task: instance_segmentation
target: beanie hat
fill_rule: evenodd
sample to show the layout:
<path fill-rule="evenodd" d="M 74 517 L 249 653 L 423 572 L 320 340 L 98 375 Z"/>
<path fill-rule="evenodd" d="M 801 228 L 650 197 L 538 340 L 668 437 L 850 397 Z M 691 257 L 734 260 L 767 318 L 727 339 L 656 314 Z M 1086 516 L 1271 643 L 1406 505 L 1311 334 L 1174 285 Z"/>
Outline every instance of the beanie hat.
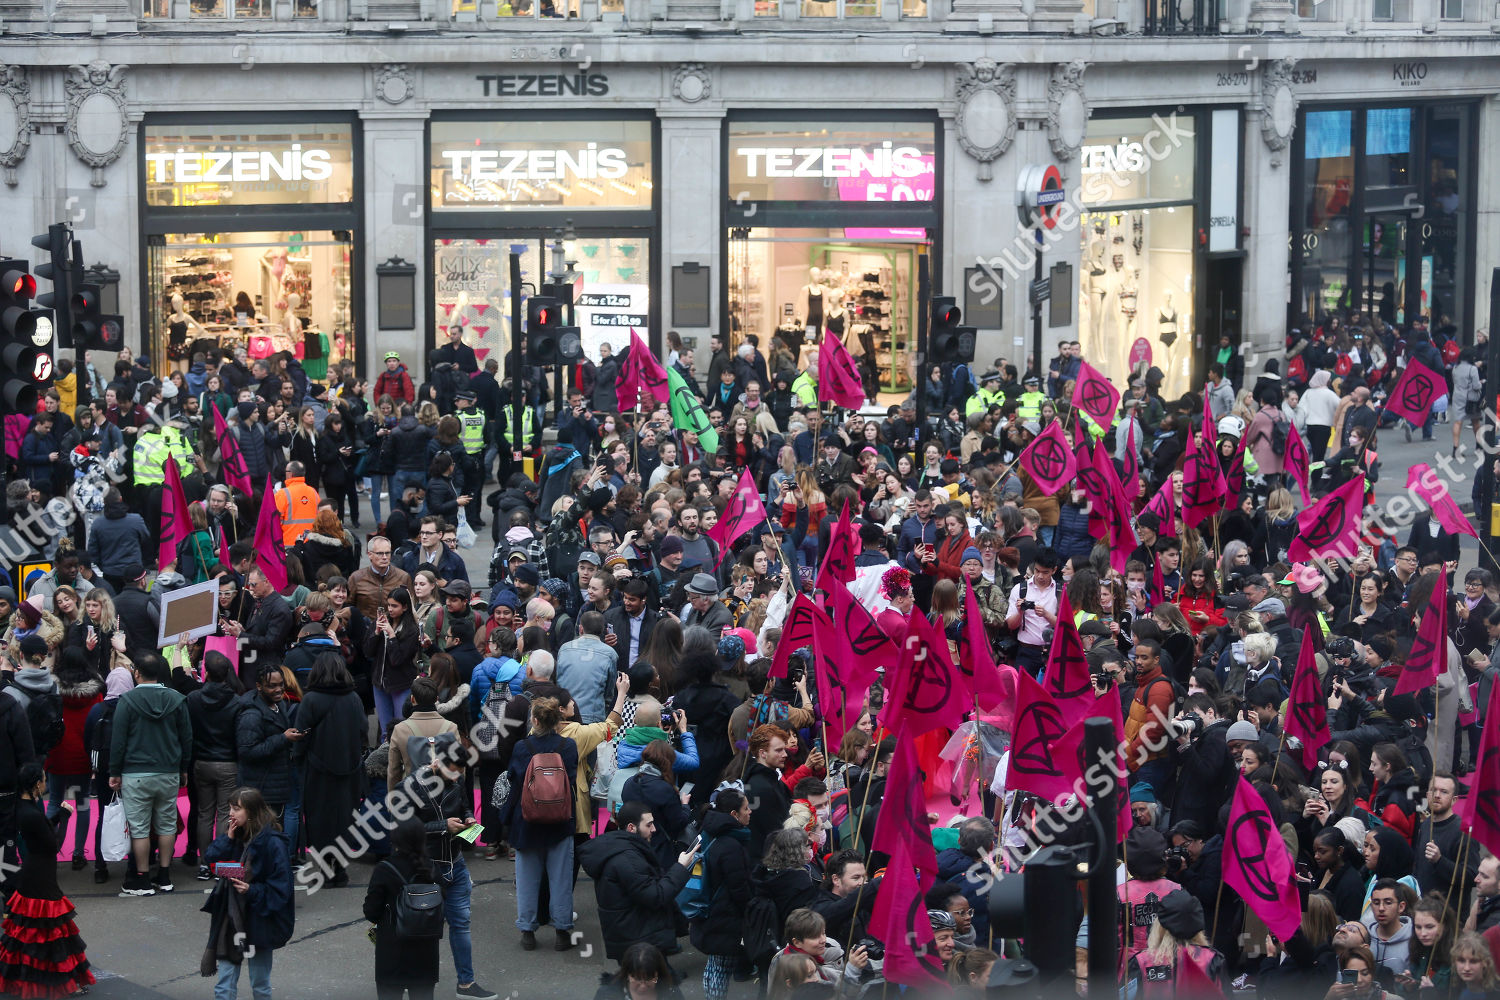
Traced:
<path fill-rule="evenodd" d="M 673 535 L 667 535 L 660 542 L 658 553 L 658 558 L 663 558 L 682 553 L 684 549 L 682 540 L 679 536 Z"/>
<path fill-rule="evenodd" d="M 567 593 L 567 584 L 563 579 L 555 577 L 548 577 L 541 583 L 541 589 L 546 591 L 555 598 L 561 599 L 565 597 Z"/>
<path fill-rule="evenodd" d="M 963 552 L 960 562 L 965 562 L 971 560 L 982 561 L 982 556 L 980 550 L 974 546 L 968 546 Z"/>
<path fill-rule="evenodd" d="M 1127 837 L 1125 848 L 1127 871 L 1137 878 L 1155 877 L 1164 866 L 1167 843 L 1165 836 L 1155 828 L 1138 826 L 1132 828 Z"/>
<path fill-rule="evenodd" d="M 1133 803 L 1138 802 L 1157 803 L 1158 801 L 1151 783 L 1147 781 L 1138 781 L 1130 786 L 1129 801 Z"/>
<path fill-rule="evenodd" d="M 241 422 L 248 420 L 251 414 L 255 412 L 257 408 L 257 404 L 249 401 L 238 403 L 237 408 L 238 417 Z"/>
<path fill-rule="evenodd" d="M 1204 930 L 1204 918 L 1202 905 L 1197 898 L 1181 888 L 1167 894 L 1161 901 L 1158 913 L 1158 919 L 1164 928 L 1179 940 L 1189 940 Z"/>
<path fill-rule="evenodd" d="M 1246 721 L 1241 720 L 1231 724 L 1225 735 L 1226 743 L 1238 740 L 1253 741 L 1259 741 L 1259 733 L 1254 725 Z"/>
<path fill-rule="evenodd" d="M 746 649 L 744 640 L 736 635 L 725 635 L 720 639 L 717 649 L 720 660 L 727 665 L 735 663 L 744 655 Z"/>

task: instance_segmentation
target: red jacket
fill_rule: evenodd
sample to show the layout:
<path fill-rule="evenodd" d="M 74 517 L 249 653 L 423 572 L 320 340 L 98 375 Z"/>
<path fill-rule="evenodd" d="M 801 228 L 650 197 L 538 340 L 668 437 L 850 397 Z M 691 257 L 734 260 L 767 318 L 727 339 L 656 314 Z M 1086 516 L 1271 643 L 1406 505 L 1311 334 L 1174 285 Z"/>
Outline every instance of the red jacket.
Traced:
<path fill-rule="evenodd" d="M 95 678 L 90 678 L 80 684 L 64 686 L 61 692 L 63 711 L 64 732 L 62 740 L 46 757 L 45 768 L 48 773 L 62 775 L 87 775 L 93 769 L 84 739 L 85 719 L 93 706 L 103 700 L 104 690 L 103 684 Z"/>
<path fill-rule="evenodd" d="M 382 370 L 375 380 L 372 401 L 377 403 L 383 395 L 388 395 L 398 402 L 413 403 L 415 398 L 414 385 L 404 366 L 399 365 L 395 372 Z"/>
<path fill-rule="evenodd" d="M 1217 606 L 1215 598 L 1211 595 L 1207 597 L 1188 597 L 1184 591 L 1179 591 L 1176 602 L 1186 617 L 1190 628 L 1195 638 L 1207 625 L 1222 626 L 1227 624 L 1223 609 Z M 1207 616 L 1207 622 L 1195 620 L 1190 612 L 1201 612 Z"/>

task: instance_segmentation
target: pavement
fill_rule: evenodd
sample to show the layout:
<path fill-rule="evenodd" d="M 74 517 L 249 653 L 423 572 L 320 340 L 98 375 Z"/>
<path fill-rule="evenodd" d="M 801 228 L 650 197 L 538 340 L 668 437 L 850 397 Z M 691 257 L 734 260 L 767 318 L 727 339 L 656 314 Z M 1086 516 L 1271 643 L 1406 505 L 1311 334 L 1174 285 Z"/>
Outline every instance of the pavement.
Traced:
<path fill-rule="evenodd" d="M 62 862 L 59 881 L 79 912 L 77 919 L 99 982 L 92 994 L 108 1000 L 201 1000 L 213 987 L 196 972 L 208 929 L 208 916 L 200 911 L 208 884 L 194 880 L 192 868 L 174 865 L 175 892 L 146 898 L 119 898 L 121 865 L 116 865 L 113 880 L 102 887 L 92 884 L 91 871 L 73 872 Z M 515 927 L 514 866 L 509 860 L 471 862 L 474 959 L 478 981 L 507 998 L 590 997 L 613 963 L 604 958 L 591 879 L 581 873 L 575 893 L 577 949 L 561 954 L 552 951 L 553 934 L 546 926 L 538 932 L 539 951 L 523 953 Z M 276 952 L 272 981 L 277 997 L 366 998 L 373 994 L 373 948 L 360 907 L 371 866 L 355 863 L 348 888 L 297 893 L 296 932 L 290 944 Z M 1465 432 L 1468 451 L 1451 461 L 1451 427 L 1439 423 L 1433 442 L 1406 441 L 1399 428 L 1380 433 L 1381 476 L 1376 486 L 1377 502 L 1404 545 L 1412 519 L 1426 506 L 1389 502 L 1404 494 L 1407 471 L 1417 463 L 1429 463 L 1467 511 L 1476 463 L 1472 436 Z M 490 552 L 487 526 L 474 548 L 462 551 L 472 582 L 486 585 Z M 689 979 L 687 992 L 694 996 L 704 960 L 689 947 L 671 963 Z M 448 997 L 456 985 L 447 942 L 441 948 L 441 976 L 435 996 Z M 1462 569 L 1474 565 L 1478 550 L 1473 540 L 1465 537 Z M 248 978 L 241 985 L 248 997 Z"/>

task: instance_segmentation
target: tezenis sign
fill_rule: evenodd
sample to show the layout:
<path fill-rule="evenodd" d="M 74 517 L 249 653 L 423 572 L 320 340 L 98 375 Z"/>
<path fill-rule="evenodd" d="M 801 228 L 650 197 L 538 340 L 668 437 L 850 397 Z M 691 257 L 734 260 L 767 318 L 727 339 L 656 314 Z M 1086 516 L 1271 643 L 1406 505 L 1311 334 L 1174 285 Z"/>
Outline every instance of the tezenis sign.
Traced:
<path fill-rule="evenodd" d="M 573 74 L 480 74 L 474 77 L 482 83 L 482 97 L 536 96 L 548 97 L 563 96 L 607 96 L 610 89 L 607 75 L 602 73 L 588 73 L 581 72 Z"/>

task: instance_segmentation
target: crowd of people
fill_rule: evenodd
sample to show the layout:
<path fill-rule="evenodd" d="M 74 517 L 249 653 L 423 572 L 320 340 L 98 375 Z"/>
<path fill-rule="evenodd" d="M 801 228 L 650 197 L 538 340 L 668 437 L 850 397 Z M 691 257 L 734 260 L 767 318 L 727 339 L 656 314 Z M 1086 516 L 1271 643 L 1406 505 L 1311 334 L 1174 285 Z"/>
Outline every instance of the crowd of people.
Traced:
<path fill-rule="evenodd" d="M 447 952 L 460 997 L 495 998 L 475 977 L 473 936 L 498 949 L 578 948 L 577 892 L 592 893 L 602 934 L 600 997 L 856 996 L 897 987 L 971 995 L 1033 977 L 1024 936 L 991 927 L 991 885 L 1020 872 L 1051 802 L 1008 786 L 1011 713 L 999 706 L 949 705 L 964 724 L 915 733 L 898 721 L 910 638 L 939 637 L 966 671 L 1044 677 L 1075 632 L 1097 697 L 1117 695 L 1129 772 L 1118 912 L 1122 995 L 1255 991 L 1269 998 L 1500 998 L 1500 864 L 1459 820 L 1500 661 L 1500 592 L 1490 568 L 1460 570 L 1460 538 L 1436 514 L 1420 514 L 1403 537 L 1369 516 L 1351 559 L 1293 561 L 1305 501 L 1285 464 L 1289 425 L 1307 442 L 1314 498 L 1362 473 L 1372 496 L 1380 484 L 1376 438 L 1398 432 L 1380 404 L 1409 356 L 1448 374 L 1454 455 L 1477 404 L 1474 354 L 1434 342 L 1423 326 L 1380 330 L 1376 352 L 1332 320 L 1290 338 L 1292 364 L 1248 375 L 1226 337 L 1197 392 L 1164 397 L 1162 371 L 1143 365 L 1130 374 L 1111 419 L 1091 421 L 1072 403 L 1085 360 L 1070 342 L 1046 366 L 936 366 L 909 398 L 852 412 L 820 401 L 818 346 L 710 339 L 705 376 L 674 333 L 663 364 L 700 389 L 701 424 L 665 402 L 620 411 L 630 352 L 579 365 L 554 404 L 541 371 L 524 370 L 518 386 L 456 338 L 429 354 L 420 382 L 392 352 L 371 381 L 345 363 L 316 385 L 293 357 L 198 356 L 163 379 L 125 350 L 110 371 L 64 364 L 36 414 L 8 421 L 7 514 L 52 568 L 0 588 L 5 687 L 0 697 L 0 835 L 23 845 L 0 938 L 0 991 L 61 997 L 93 981 L 56 869 L 58 856 L 134 898 L 174 892 L 174 863 L 212 888 L 201 970 L 228 999 L 245 969 L 256 997 L 270 996 L 274 954 L 293 940 L 297 881 L 332 890 L 363 883 L 377 996 L 431 997 Z M 1222 876 L 1226 819 L 1241 781 L 1262 797 L 1296 866 L 1302 927 L 1279 939 Z M 1055 421 L 1140 479 L 1130 558 L 1114 561 L 1089 492 L 1077 481 L 1046 491 L 1021 456 Z M 849 596 L 891 653 L 871 684 L 837 686 L 794 618 L 805 601 L 843 624 Z M 934 866 L 913 874 L 885 839 L 908 789 L 886 784 L 903 754 L 918 762 Z M 1331 735 L 1312 768 L 1284 733 L 1294 670 L 1310 642 Z M 1183 520 L 1183 463 L 1197 446 L 1244 472 L 1239 494 L 1207 521 Z M 1435 590 L 1447 595 L 1449 655 L 1436 685 L 1394 693 Z M 212 636 L 157 638 L 166 595 L 217 580 L 219 618 Z M 513 864 L 515 913 L 471 913 L 472 866 Z M 922 923 L 916 980 L 886 927 L 897 904 Z M 190 505 L 174 550 L 160 520 L 174 473 Z M 487 525 L 496 548 L 481 581 L 463 558 Z M 767 515 L 744 525 L 739 490 L 748 481 Z M 1473 500 L 1486 511 L 1498 469 L 1481 467 Z M 699 985 L 682 975 L 685 949 L 704 955 Z M 1143 509 L 1165 486 L 1169 509 Z"/>

